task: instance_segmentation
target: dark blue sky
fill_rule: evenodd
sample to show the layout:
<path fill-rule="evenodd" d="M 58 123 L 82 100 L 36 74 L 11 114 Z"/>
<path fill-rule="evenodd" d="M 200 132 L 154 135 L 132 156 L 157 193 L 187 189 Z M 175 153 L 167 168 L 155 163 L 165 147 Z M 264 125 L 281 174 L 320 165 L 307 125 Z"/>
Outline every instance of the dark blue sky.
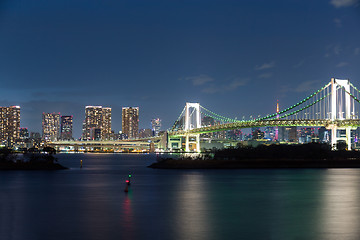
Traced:
<path fill-rule="evenodd" d="M 113 108 L 113 127 L 115 131 L 121 130 L 121 106 L 140 106 L 140 127 L 149 128 L 151 118 L 160 117 L 165 130 L 177 119 L 186 102 L 199 102 L 205 107 L 219 114 L 230 117 L 237 117 L 273 113 L 278 99 L 282 108 L 292 105 L 321 87 L 333 77 L 350 79 L 354 85 L 360 87 L 360 8 L 358 0 L 273 0 L 233 0 L 153 1 L 89 0 L 1 0 L 0 5 L 0 106 L 21 105 L 21 127 L 28 127 L 32 131 L 41 131 L 41 112 L 59 112 L 63 115 L 74 115 L 74 137 L 80 137 L 85 105 L 101 105 Z"/>

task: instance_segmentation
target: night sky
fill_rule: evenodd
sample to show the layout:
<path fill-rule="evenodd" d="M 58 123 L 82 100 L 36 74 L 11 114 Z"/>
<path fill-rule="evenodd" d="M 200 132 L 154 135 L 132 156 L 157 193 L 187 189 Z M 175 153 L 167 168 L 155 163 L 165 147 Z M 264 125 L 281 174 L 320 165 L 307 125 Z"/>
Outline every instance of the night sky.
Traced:
<path fill-rule="evenodd" d="M 0 106 L 21 105 L 21 126 L 41 133 L 41 112 L 59 112 L 63 115 L 74 115 L 74 137 L 80 137 L 85 105 L 100 105 L 112 108 L 112 126 L 116 132 L 121 130 L 121 107 L 137 105 L 140 109 L 140 128 L 149 128 L 151 118 L 162 118 L 163 129 L 169 128 L 179 115 L 186 102 L 199 102 L 203 106 L 219 114 L 234 118 L 262 115 L 275 112 L 277 99 L 280 104 L 280 109 L 292 105 L 326 84 L 333 77 L 347 79 L 360 88 L 360 2 L 355 0 L 244 0 L 223 0 L 219 1 L 207 0 L 180 1 L 136 0 L 123 1 L 119 0 L 0 0 Z"/>

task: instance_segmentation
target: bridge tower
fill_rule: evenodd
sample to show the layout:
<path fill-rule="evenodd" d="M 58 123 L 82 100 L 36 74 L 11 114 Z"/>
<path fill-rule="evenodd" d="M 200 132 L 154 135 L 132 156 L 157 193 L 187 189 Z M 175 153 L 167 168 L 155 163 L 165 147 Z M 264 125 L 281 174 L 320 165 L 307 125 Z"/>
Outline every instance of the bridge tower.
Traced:
<path fill-rule="evenodd" d="M 342 120 L 347 119 L 351 119 L 351 101 L 349 93 L 350 93 L 350 80 L 343 80 L 339 79 L 331 78 L 331 121 Z M 328 126 L 331 131 L 331 143 L 333 148 L 336 148 L 337 140 L 345 140 L 347 144 L 349 150 L 351 150 L 351 127 L 338 128 L 335 124 Z M 344 93 L 345 103 L 344 107 L 339 106 L 339 102 L 343 100 L 343 96 L 338 92 L 339 87 L 344 89 L 348 93 Z M 346 137 L 338 136 L 338 130 L 346 130 Z"/>
<path fill-rule="evenodd" d="M 184 130 L 187 131 L 191 130 L 195 128 L 201 128 L 201 123 L 200 104 L 198 103 L 192 103 L 186 102 L 185 113 Z M 192 143 L 196 144 L 196 151 L 200 153 L 200 134 L 196 134 L 186 133 L 185 138 L 185 150 L 186 152 L 190 151 L 190 144 Z"/>

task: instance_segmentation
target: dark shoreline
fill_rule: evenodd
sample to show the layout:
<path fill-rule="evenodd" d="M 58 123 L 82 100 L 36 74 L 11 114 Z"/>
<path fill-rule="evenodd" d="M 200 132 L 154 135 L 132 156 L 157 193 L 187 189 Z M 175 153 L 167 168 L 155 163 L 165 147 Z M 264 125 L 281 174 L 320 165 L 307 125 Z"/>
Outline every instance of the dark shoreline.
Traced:
<path fill-rule="evenodd" d="M 42 153 L 37 149 L 28 150 L 21 155 L 13 150 L 8 148 L 0 148 L 0 170 L 57 170 L 68 169 L 58 163 L 56 158 L 53 156 L 56 152 L 55 148 L 45 147 L 42 149 Z"/>
<path fill-rule="evenodd" d="M 160 161 L 152 164 L 148 168 L 163 169 L 269 169 L 292 168 L 360 168 L 360 159 L 349 159 L 315 160 L 311 159 L 307 160 L 298 160 L 300 159 L 292 160 L 283 160 L 263 159 L 241 160 L 188 160 L 180 159 L 182 160 L 170 159 L 164 159 Z"/>
<path fill-rule="evenodd" d="M 13 170 L 60 170 L 69 169 L 63 166 L 58 163 L 42 162 L 0 162 L 0 170 L 4 170 L 8 171 L 8 170 L 12 171 Z"/>
<path fill-rule="evenodd" d="M 323 143 L 309 143 L 307 144 L 285 145 L 278 144 L 266 145 L 260 145 L 256 147 L 240 146 L 233 148 L 218 150 L 211 154 L 203 154 L 196 156 L 183 156 L 178 159 L 167 158 L 159 160 L 149 166 L 150 168 L 169 169 L 244 169 L 248 168 L 261 169 L 294 168 L 360 168 L 360 151 L 346 151 L 346 145 L 338 143 L 336 152 L 332 150 L 330 145 Z"/>

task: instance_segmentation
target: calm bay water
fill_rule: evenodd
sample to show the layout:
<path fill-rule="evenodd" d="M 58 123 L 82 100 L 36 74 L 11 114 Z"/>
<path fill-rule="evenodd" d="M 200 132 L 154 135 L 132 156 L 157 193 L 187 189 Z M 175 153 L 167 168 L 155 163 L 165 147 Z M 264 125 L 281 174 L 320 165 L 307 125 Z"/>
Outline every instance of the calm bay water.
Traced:
<path fill-rule="evenodd" d="M 57 154 L 59 162 L 71 169 L 60 171 L 4 171 L 0 172 L 0 240 L 77 239 L 258 239 L 360 239 L 360 169 L 328 169 L 236 170 L 160 170 L 145 167 L 156 160 L 156 155 L 114 154 Z M 133 175 L 129 194 L 124 192 L 126 176 L 130 171 Z M 83 168 L 79 169 L 82 158 Z"/>

